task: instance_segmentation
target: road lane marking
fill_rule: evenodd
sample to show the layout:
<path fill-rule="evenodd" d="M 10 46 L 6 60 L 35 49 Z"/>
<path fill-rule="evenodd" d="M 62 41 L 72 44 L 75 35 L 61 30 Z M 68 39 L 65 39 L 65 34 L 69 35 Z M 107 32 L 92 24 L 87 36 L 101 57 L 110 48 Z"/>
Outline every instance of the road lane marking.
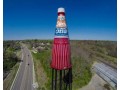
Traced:
<path fill-rule="evenodd" d="M 28 53 L 26 48 L 25 53 L 25 58 L 26 56 L 25 60 L 25 64 L 24 62 L 25 66 L 24 69 L 23 76 L 21 81 L 20 90 L 27 90 L 25 88 L 27 83 L 25 82 L 27 77 L 28 67 Z"/>

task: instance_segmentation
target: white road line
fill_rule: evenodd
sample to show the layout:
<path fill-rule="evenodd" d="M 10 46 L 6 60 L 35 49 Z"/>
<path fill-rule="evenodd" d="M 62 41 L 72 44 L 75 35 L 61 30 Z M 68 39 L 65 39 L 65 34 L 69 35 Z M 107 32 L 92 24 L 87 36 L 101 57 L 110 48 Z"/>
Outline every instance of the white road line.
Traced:
<path fill-rule="evenodd" d="M 20 90 L 25 90 L 23 89 L 25 86 L 25 82 L 23 81 L 27 78 L 25 77 L 26 73 L 26 64 L 25 66 L 25 70 L 24 68 L 23 76 L 21 80 Z M 25 58 L 25 60 L 26 60 L 26 59 Z M 23 86 L 23 87 L 22 88 L 22 86 Z"/>
<path fill-rule="evenodd" d="M 14 84 L 18 74 L 18 73 L 20 69 L 21 63 L 21 61 L 17 72 L 13 82 L 12 83 L 11 88 L 10 86 L 10 90 L 12 90 Z M 23 59 L 23 51 L 21 49 L 22 53 L 22 61 Z"/>
<path fill-rule="evenodd" d="M 30 50 L 29 51 L 32 59 L 33 67 L 33 86 L 35 84 L 35 77 L 34 66 L 33 58 Z M 34 86 L 32 89 L 34 88 L 35 90 Z"/>

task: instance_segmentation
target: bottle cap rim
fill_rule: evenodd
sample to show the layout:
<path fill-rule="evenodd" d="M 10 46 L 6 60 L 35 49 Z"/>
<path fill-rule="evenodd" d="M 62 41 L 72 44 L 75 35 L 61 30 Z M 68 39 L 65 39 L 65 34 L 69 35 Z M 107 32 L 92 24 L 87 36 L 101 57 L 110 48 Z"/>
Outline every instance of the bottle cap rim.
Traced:
<path fill-rule="evenodd" d="M 58 12 L 65 12 L 65 9 L 61 7 L 62 8 L 58 8 Z"/>

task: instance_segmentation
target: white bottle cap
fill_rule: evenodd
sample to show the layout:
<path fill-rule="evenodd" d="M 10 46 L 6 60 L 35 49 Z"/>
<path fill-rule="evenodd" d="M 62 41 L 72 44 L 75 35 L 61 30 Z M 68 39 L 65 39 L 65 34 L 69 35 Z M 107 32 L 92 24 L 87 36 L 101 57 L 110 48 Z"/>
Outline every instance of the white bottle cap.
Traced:
<path fill-rule="evenodd" d="M 58 8 L 58 12 L 65 12 L 65 9 L 61 7 L 62 8 Z"/>

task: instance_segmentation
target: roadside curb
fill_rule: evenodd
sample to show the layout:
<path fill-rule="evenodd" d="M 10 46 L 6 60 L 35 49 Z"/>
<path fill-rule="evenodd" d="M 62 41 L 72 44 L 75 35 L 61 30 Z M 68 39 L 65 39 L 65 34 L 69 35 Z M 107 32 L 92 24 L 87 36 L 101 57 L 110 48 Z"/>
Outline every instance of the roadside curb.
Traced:
<path fill-rule="evenodd" d="M 37 82 L 35 82 L 36 78 L 35 80 L 35 75 L 34 66 L 33 57 L 31 53 L 31 50 L 29 50 L 30 52 L 31 57 L 32 57 L 33 69 L 33 88 L 36 89 L 37 88 L 36 85 Z"/>

